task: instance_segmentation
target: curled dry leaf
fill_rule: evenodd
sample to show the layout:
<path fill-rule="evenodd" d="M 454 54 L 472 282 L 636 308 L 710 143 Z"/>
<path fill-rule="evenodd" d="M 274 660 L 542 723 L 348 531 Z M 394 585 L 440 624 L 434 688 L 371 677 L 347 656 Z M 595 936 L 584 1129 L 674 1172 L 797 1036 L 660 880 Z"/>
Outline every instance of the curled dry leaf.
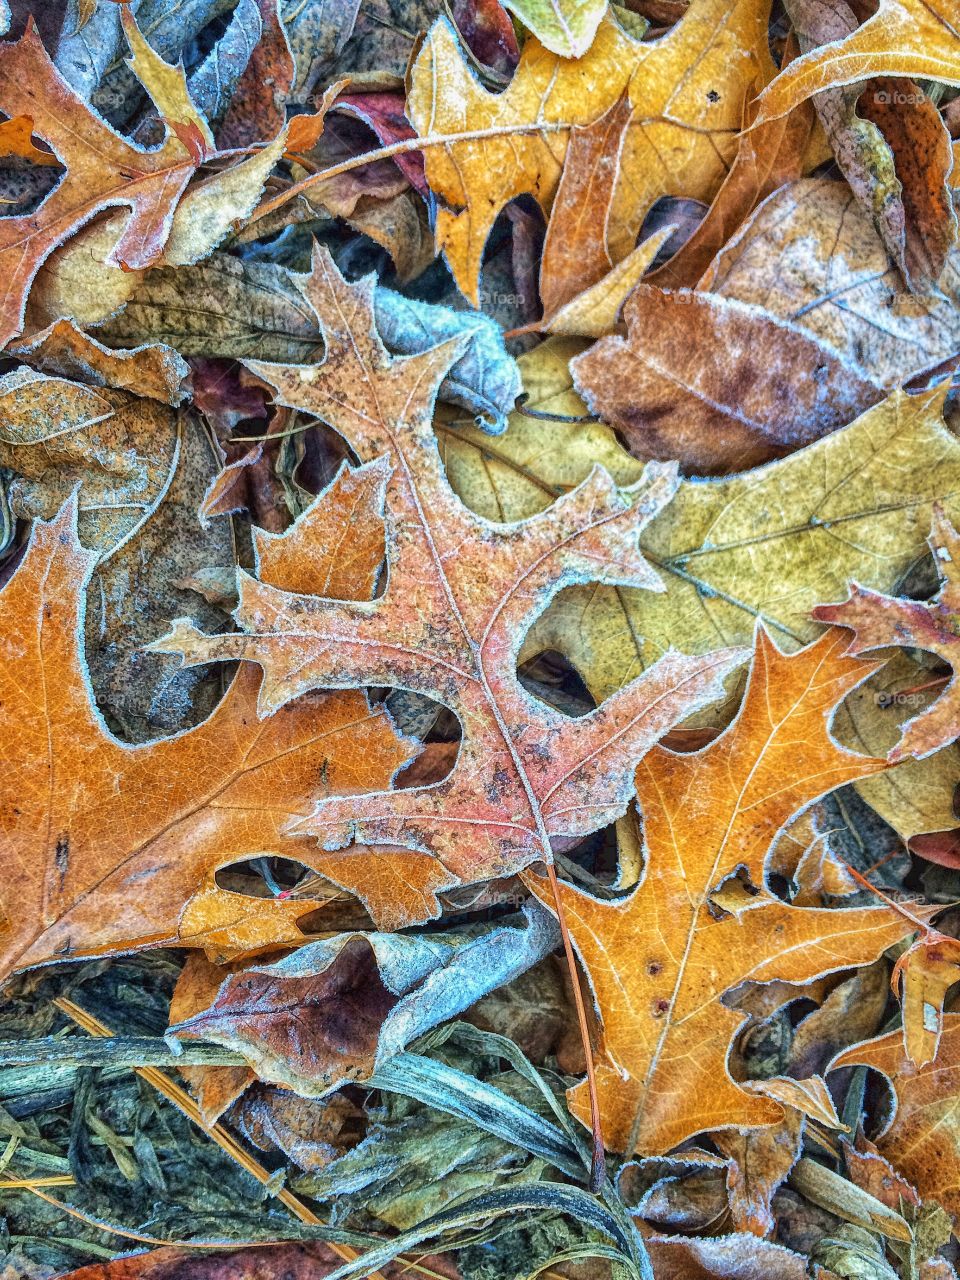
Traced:
<path fill-rule="evenodd" d="M 210 1004 L 170 1029 L 175 1037 L 209 1039 L 244 1054 L 259 1079 L 278 1083 L 306 1097 L 320 1096 L 347 1081 L 367 1080 L 383 1063 L 438 1024 L 455 1017 L 480 998 L 526 971 L 557 947 L 560 935 L 552 916 L 533 904 L 522 927 L 512 923 L 493 925 L 473 936 L 450 931 L 421 936 L 375 933 L 342 934 L 302 947 L 272 965 L 250 967 L 226 978 Z"/>
<path fill-rule="evenodd" d="M 960 1158 L 960 1129 L 957 1122 L 956 1096 L 960 1085 L 960 1014 L 948 1013 L 945 1017 L 937 1060 L 918 1067 L 907 1058 L 900 1029 L 878 1038 L 839 1052 L 830 1065 L 831 1070 L 859 1064 L 869 1066 L 888 1077 L 895 1093 L 895 1106 L 876 1142 L 878 1150 L 915 1186 L 923 1199 L 931 1199 L 942 1205 L 956 1221 L 960 1215 L 960 1190 L 956 1171 Z"/>
<path fill-rule="evenodd" d="M 960 981 L 960 940 L 925 927 L 918 939 L 898 960 L 891 977 L 891 984 L 902 1003 L 904 1049 L 908 1058 L 915 1066 L 922 1067 L 935 1060 L 943 1031 L 944 1003 L 950 988 Z"/>
<path fill-rule="evenodd" d="M 383 480 L 387 535 L 387 589 L 374 603 L 362 604 L 286 592 L 241 573 L 238 617 L 246 634 L 206 637 L 184 619 L 158 647 L 196 663 L 242 657 L 263 667 L 260 710 L 266 716 L 311 687 L 352 687 L 359 682 L 411 690 L 448 706 L 462 722 L 463 739 L 453 772 L 438 784 L 323 803 L 299 829 L 319 840 L 324 875 L 359 895 L 380 925 L 414 922 L 438 913 L 437 889 L 511 873 L 551 854 L 550 837 L 588 834 L 624 814 L 631 796 L 631 772 L 636 762 L 667 729 L 721 693 L 723 677 L 744 658 L 741 649 L 717 650 L 700 659 L 672 653 L 589 715 L 574 720 L 531 698 L 516 677 L 517 655 L 526 630 L 558 590 L 575 582 L 608 580 L 657 590 L 659 583 L 636 549 L 637 532 L 672 495 L 676 483 L 672 469 L 652 465 L 630 493 L 621 494 L 600 467 L 547 513 L 524 523 L 495 525 L 469 512 L 456 498 L 443 471 L 430 422 L 436 388 L 463 348 L 459 339 L 404 359 L 389 357 L 375 330 L 371 279 L 347 286 L 327 254 L 319 251 L 304 291 L 324 330 L 325 363 L 301 367 L 248 362 L 248 367 L 274 388 L 278 402 L 310 412 L 333 426 Z M 401 845 L 391 873 L 372 876 L 363 845 Z M 338 852 L 355 840 L 358 851 Z"/>
<path fill-rule="evenodd" d="M 936 105 L 911 81 L 889 79 L 823 89 L 812 98 L 837 162 L 910 289 L 920 294 L 935 291 L 949 251 L 956 242 L 957 223 L 947 179 L 952 166 L 950 138 Z M 857 16 L 845 0 L 836 0 L 829 8 L 812 0 L 787 0 L 787 8 L 803 52 L 850 35 L 857 27 Z"/>
<path fill-rule="evenodd" d="M 684 756 L 655 747 L 639 766 L 636 780 L 645 833 L 645 873 L 639 887 L 623 900 L 600 900 L 564 882 L 560 887 L 569 932 L 591 982 L 604 1031 L 596 1077 L 605 1139 L 614 1150 L 657 1154 L 706 1129 L 773 1124 L 784 1115 L 780 1104 L 756 1092 L 749 1093 L 731 1078 L 727 1063 L 731 1040 L 745 1016 L 721 1003 L 722 993 L 743 982 L 803 982 L 837 969 L 867 964 L 914 927 L 888 908 L 840 909 L 797 908 L 779 900 L 765 885 L 765 865 L 771 837 L 799 809 L 836 786 L 884 767 L 881 761 L 851 754 L 832 741 L 828 722 L 840 699 L 867 674 L 843 653 L 843 638 L 834 631 L 792 657 L 783 656 L 760 628 L 744 704 L 733 726 L 703 750 Z M 579 1085 L 569 1095 L 572 1110 L 583 1120 L 588 1113 L 585 1086 Z M 545 904 L 551 899 L 545 883 L 531 876 L 527 881 Z"/>
<path fill-rule="evenodd" d="M 766 120 L 782 115 L 816 93 L 835 87 L 866 80 L 879 75 L 918 77 L 960 85 L 960 33 L 952 0 L 880 0 L 876 12 L 848 36 L 813 50 L 792 62 L 767 88 L 760 99 L 760 120 Z"/>

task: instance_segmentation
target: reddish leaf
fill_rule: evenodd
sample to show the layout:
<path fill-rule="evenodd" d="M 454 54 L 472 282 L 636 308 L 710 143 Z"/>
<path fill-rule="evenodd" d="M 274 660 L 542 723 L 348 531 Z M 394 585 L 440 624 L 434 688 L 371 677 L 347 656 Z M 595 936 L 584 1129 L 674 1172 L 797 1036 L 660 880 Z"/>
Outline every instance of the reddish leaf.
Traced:
<path fill-rule="evenodd" d="M 899 743 L 888 753 L 890 762 L 898 762 L 910 756 L 924 757 L 960 737 L 960 556 L 960 536 L 943 511 L 936 507 L 929 542 L 940 574 L 941 588 L 936 597 L 928 602 L 892 597 L 852 584 L 848 601 L 840 604 L 819 606 L 812 611 L 817 620 L 848 627 L 855 632 L 848 651 L 855 655 L 896 644 L 913 647 L 935 654 L 951 667 L 953 674 L 948 686 L 931 707 L 906 722 Z"/>
<path fill-rule="evenodd" d="M 387 898 L 381 881 L 360 892 L 375 919 L 421 919 L 436 912 L 437 870 L 442 886 L 508 874 L 550 854 L 550 837 L 590 833 L 623 814 L 630 800 L 634 764 L 665 731 L 720 693 L 722 677 L 743 658 L 742 650 L 723 650 L 698 658 L 671 653 L 589 715 L 573 720 L 534 700 L 516 679 L 517 656 L 526 630 L 562 586 L 599 580 L 657 589 L 660 582 L 638 552 L 637 533 L 674 493 L 675 470 L 652 465 L 637 486 L 621 493 L 601 468 L 547 511 L 523 523 L 496 525 L 469 512 L 454 495 L 442 467 L 430 420 L 437 386 L 462 349 L 458 339 L 405 359 L 389 357 L 374 328 L 372 280 L 348 286 L 322 251 L 303 290 L 324 329 L 328 355 L 323 365 L 289 366 L 250 361 L 248 367 L 274 387 L 280 402 L 316 415 L 341 432 L 358 455 L 390 474 L 386 492 L 388 571 L 385 595 L 368 605 L 284 593 L 242 574 L 238 617 L 248 635 L 206 637 L 183 619 L 160 648 L 181 653 L 190 664 L 237 657 L 260 663 L 265 673 L 259 706 L 266 715 L 309 688 L 369 684 L 412 689 L 448 706 L 461 720 L 464 738 L 453 773 L 439 784 L 322 805 L 298 830 L 317 835 L 323 848 L 334 851 L 350 843 L 400 845 L 414 853 L 400 858 Z M 398 899 L 397 878 L 410 881 L 407 897 Z"/>

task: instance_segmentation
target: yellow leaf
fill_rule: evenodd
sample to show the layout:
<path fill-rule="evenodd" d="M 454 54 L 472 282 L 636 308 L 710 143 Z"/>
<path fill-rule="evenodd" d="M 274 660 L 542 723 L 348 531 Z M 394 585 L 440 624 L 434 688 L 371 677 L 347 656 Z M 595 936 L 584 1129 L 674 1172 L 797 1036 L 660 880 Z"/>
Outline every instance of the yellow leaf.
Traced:
<path fill-rule="evenodd" d="M 784 114 L 812 95 L 830 87 L 866 80 L 878 75 L 920 77 L 960 86 L 960 19 L 954 0 L 882 0 L 876 13 L 847 37 L 820 47 L 793 61 L 768 87 L 761 97 L 758 123 Z"/>
<path fill-rule="evenodd" d="M 646 44 L 625 33 L 610 15 L 603 20 L 586 55 L 568 61 L 547 50 L 535 37 L 525 43 L 514 78 L 503 93 L 488 93 L 473 73 L 451 24 L 443 18 L 434 24 L 413 67 L 406 111 L 421 137 L 477 130 L 484 136 L 426 148 L 426 175 L 431 188 L 449 207 L 439 209 L 436 226 L 437 246 L 445 251 L 460 289 L 477 304 L 482 251 L 499 212 L 510 199 L 528 192 L 548 211 L 561 176 L 570 128 L 595 122 L 626 90 L 632 113 L 622 152 L 622 177 L 611 207 L 609 245 L 616 262 L 632 251 L 644 216 L 656 199 L 667 194 L 711 200 L 735 155 L 745 97 L 757 83 L 766 84 L 774 71 L 767 45 L 768 0 L 694 0 L 682 20 L 660 39 Z"/>

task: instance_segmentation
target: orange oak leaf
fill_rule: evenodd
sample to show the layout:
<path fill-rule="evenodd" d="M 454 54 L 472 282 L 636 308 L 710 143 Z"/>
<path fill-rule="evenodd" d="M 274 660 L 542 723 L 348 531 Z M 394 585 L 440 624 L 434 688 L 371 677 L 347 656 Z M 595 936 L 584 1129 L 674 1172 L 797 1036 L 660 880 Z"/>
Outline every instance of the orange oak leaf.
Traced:
<path fill-rule="evenodd" d="M 435 784 L 323 803 L 295 830 L 315 835 L 325 850 L 338 851 L 350 844 L 401 846 L 410 852 L 379 863 L 373 876 L 365 849 L 330 855 L 323 873 L 360 896 L 382 928 L 438 914 L 437 888 L 506 875 L 550 854 L 551 837 L 588 834 L 621 816 L 630 802 L 634 764 L 671 726 L 720 694 L 723 676 L 744 659 L 743 649 L 727 649 L 695 658 L 672 652 L 589 714 L 574 720 L 532 698 L 516 677 L 517 656 L 527 630 L 561 588 L 590 580 L 663 589 L 638 549 L 638 531 L 673 496 L 676 468 L 652 464 L 633 488 L 621 492 L 601 467 L 546 511 L 523 522 L 498 525 L 468 511 L 454 494 L 443 469 L 430 421 L 437 387 L 461 350 L 459 338 L 405 359 L 389 357 L 374 327 L 372 277 L 348 286 L 324 249 L 301 286 L 324 332 L 327 358 L 319 365 L 294 366 L 250 361 L 247 367 L 271 385 L 279 402 L 319 417 L 340 432 L 361 459 L 390 473 L 385 496 L 388 576 L 383 596 L 367 604 L 282 591 L 241 572 L 236 617 L 247 634 L 206 637 L 185 619 L 156 647 L 195 663 L 240 657 L 264 668 L 259 707 L 265 716 L 310 688 L 370 685 L 409 689 L 450 707 L 460 720 L 464 736 L 452 773 Z"/>
<path fill-rule="evenodd" d="M 919 1067 L 911 1062 L 905 1052 L 901 1032 L 897 1030 L 840 1052 L 829 1065 L 829 1070 L 864 1064 L 888 1076 L 896 1095 L 895 1109 L 876 1143 L 878 1151 L 916 1188 L 922 1198 L 936 1200 L 956 1221 L 960 1216 L 960 1126 L 958 1119 L 957 1097 L 960 1092 L 960 1013 L 946 1014 L 937 1060 Z"/>
<path fill-rule="evenodd" d="M 862 664 L 845 656 L 842 636 L 833 630 L 791 657 L 781 653 L 761 627 L 743 706 L 731 727 L 702 751 L 680 756 L 658 746 L 644 758 L 635 775 L 645 831 L 645 876 L 626 899 L 601 901 L 564 882 L 560 886 L 569 932 L 590 978 L 603 1023 L 603 1038 L 596 1066 L 603 1131 L 610 1148 L 658 1155 L 703 1130 L 771 1124 L 784 1115 L 780 1103 L 737 1085 L 727 1069 L 729 1046 L 745 1015 L 721 1003 L 722 993 L 744 982 L 805 982 L 842 968 L 867 964 L 915 927 L 888 908 L 826 909 L 796 907 L 774 896 L 765 883 L 765 863 L 774 837 L 798 810 L 833 788 L 884 769 L 884 761 L 851 753 L 837 745 L 830 734 L 830 715 L 846 694 L 870 674 Z M 573 1111 L 583 1120 L 588 1112 L 585 1087 L 579 1084 L 569 1094 Z M 552 898 L 545 881 L 528 874 L 528 883 L 548 906 Z"/>
<path fill-rule="evenodd" d="M 222 890 L 215 882 L 217 868 L 246 857 L 275 852 L 312 864 L 316 846 L 281 834 L 328 792 L 385 787 L 410 757 L 409 745 L 359 692 L 310 696 L 263 723 L 256 715 L 257 673 L 244 667 L 213 714 L 200 725 L 172 738 L 131 746 L 111 737 L 93 701 L 83 655 L 84 596 L 97 557 L 77 542 L 75 499 L 51 522 L 36 522 L 24 559 L 0 595 L 0 731 L 11 755 L 2 775 L 0 807 L 0 974 L 52 960 L 148 945 L 203 945 L 222 955 L 304 940 L 296 922 L 320 903 L 247 897 Z M 349 501 L 336 486 L 323 497 L 327 507 Z"/>
<path fill-rule="evenodd" d="M 812 611 L 817 620 L 850 628 L 855 633 L 847 651 L 854 655 L 894 645 L 914 647 L 935 654 L 951 667 L 953 674 L 945 689 L 932 705 L 904 724 L 901 738 L 887 756 L 893 764 L 911 756 L 925 757 L 960 737 L 960 536 L 942 509 L 935 506 L 929 543 L 940 575 L 941 589 L 931 601 L 919 601 L 889 596 L 852 583 L 847 602 L 819 606 Z"/>
<path fill-rule="evenodd" d="M 96 215 L 109 208 L 127 207 L 131 214 L 108 260 L 111 265 L 132 269 L 148 267 L 164 247 L 179 198 L 208 150 L 195 108 L 191 119 L 185 87 L 182 91 L 183 106 L 160 148 L 144 150 L 116 133 L 64 80 L 42 45 L 32 21 L 19 41 L 0 44 L 0 109 L 11 117 L 29 116 L 31 133 L 46 142 L 67 170 L 59 183 L 34 212 L 0 218 L 0 276 L 4 280 L 0 312 L 0 347 L 21 330 L 27 293 L 37 272 L 54 249 Z M 125 29 L 148 49 L 130 16 L 125 17 Z M 156 91 L 160 101 L 177 103 L 176 88 L 168 92 Z M 156 64 L 171 74 L 175 71 L 153 54 Z M 142 69 L 143 50 L 136 69 Z M 156 70 L 149 61 L 147 73 Z"/>

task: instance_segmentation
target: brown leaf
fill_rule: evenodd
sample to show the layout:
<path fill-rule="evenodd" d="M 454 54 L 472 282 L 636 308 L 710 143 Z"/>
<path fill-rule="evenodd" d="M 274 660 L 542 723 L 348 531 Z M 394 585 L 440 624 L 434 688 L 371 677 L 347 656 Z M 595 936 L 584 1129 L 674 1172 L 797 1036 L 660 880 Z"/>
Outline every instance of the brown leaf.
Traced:
<path fill-rule="evenodd" d="M 611 1149 L 659 1153 L 706 1129 L 768 1125 L 784 1115 L 780 1104 L 744 1089 L 731 1078 L 727 1064 L 730 1043 L 744 1017 L 720 1002 L 723 992 L 745 981 L 805 981 L 839 968 L 866 964 L 913 927 L 887 908 L 826 910 L 792 907 L 765 888 L 764 866 L 771 838 L 795 811 L 841 783 L 876 772 L 882 762 L 846 752 L 831 739 L 828 720 L 841 698 L 865 676 L 842 652 L 842 641 L 835 631 L 790 657 L 781 654 L 761 628 L 757 634 L 754 663 L 743 706 L 732 726 L 704 750 L 685 756 L 654 748 L 637 769 L 637 790 L 645 825 L 646 869 L 641 885 L 623 900 L 601 901 L 565 882 L 560 886 L 570 935 L 588 973 L 603 1022 L 602 1052 L 596 1068 L 604 1135 Z M 582 1119 L 588 1114 L 584 1084 L 569 1093 L 572 1111 Z M 544 882 L 529 877 L 529 884 L 545 903 L 551 898 Z"/>
<path fill-rule="evenodd" d="M 550 836 L 587 834 L 622 815 L 629 803 L 633 765 L 663 732 L 720 691 L 722 677 L 742 659 L 742 650 L 722 650 L 694 660 L 672 653 L 593 712 L 575 721 L 532 699 L 516 678 L 517 653 L 531 621 L 561 586 L 600 579 L 656 588 L 657 580 L 636 549 L 637 532 L 674 491 L 674 471 L 654 465 L 630 492 L 621 494 L 601 468 L 539 518 L 498 526 L 470 513 L 455 496 L 443 471 L 430 423 L 436 388 L 462 348 L 458 339 L 405 359 L 388 357 L 374 327 L 372 279 L 348 286 L 323 251 L 303 289 L 324 328 L 327 352 L 323 365 L 291 366 L 251 362 L 247 366 L 275 388 L 278 401 L 314 414 L 341 432 L 360 458 L 390 474 L 385 497 L 388 561 L 386 591 L 374 603 L 361 605 L 283 592 L 243 575 L 237 616 L 247 635 L 205 637 L 184 619 L 161 645 L 195 663 L 238 657 L 259 663 L 265 672 L 260 713 L 269 714 L 305 689 L 369 684 L 411 689 L 451 708 L 463 725 L 463 740 L 453 772 L 439 784 L 322 805 L 302 827 L 332 853 L 351 843 L 403 846 L 394 876 L 376 876 L 360 893 L 376 921 L 410 922 L 438 912 L 435 889 L 508 874 L 550 854 Z M 335 860 L 328 857 L 325 874 L 340 883 Z"/>
<path fill-rule="evenodd" d="M 214 1124 L 221 1116 L 256 1079 L 254 1073 L 246 1066 L 228 1067 L 182 1067 L 179 1072 L 189 1084 L 204 1119 L 210 1125 Z M 214 965 L 199 952 L 190 952 L 176 983 L 169 1009 L 169 1020 L 171 1024 L 184 1021 L 207 1006 L 216 996 L 225 976 L 223 967 Z"/>
<path fill-rule="evenodd" d="M 840 168 L 910 288 L 919 294 L 934 290 L 943 271 L 948 251 L 956 242 L 957 222 L 947 181 L 952 162 L 950 139 L 937 108 L 912 81 L 889 78 L 868 83 L 830 87 L 815 95 L 813 101 Z M 787 0 L 787 7 L 804 53 L 855 32 L 858 24 L 854 11 L 842 0 L 825 7 L 816 0 Z"/>
<path fill-rule="evenodd" d="M 632 111 L 625 93 L 593 123 L 572 129 L 543 247 L 540 271 L 540 295 L 545 315 L 549 316 L 606 275 L 616 263 L 609 252 L 607 220 L 620 174 L 620 157 Z"/>
<path fill-rule="evenodd" d="M 307 1097 L 321 1096 L 346 1082 L 368 1079 L 378 1067 L 435 1026 L 454 1017 L 484 995 L 538 963 L 559 944 L 559 933 L 551 915 L 530 903 L 521 917 L 512 917 L 471 934 L 451 931 L 433 934 L 342 933 L 305 946 L 271 965 L 253 966 L 225 977 L 212 1002 L 169 1030 L 170 1036 L 209 1039 L 242 1053 L 261 1080 L 279 1084 Z"/>
<path fill-rule="evenodd" d="M 892 265 L 876 230 L 846 183 L 822 178 L 789 183 L 770 196 L 718 255 L 697 287 L 765 307 L 783 319 L 794 322 L 859 368 L 861 375 L 891 389 L 951 358 L 960 347 L 960 253 L 954 248 L 940 281 L 941 296 L 922 298 L 904 294 L 900 272 Z"/>
<path fill-rule="evenodd" d="M 646 1242 L 657 1280 L 806 1280 L 808 1274 L 804 1258 L 779 1245 L 757 1239 L 755 1235 L 730 1235 L 711 1239 L 689 1239 L 681 1237 L 654 1237 Z"/>
<path fill-rule="evenodd" d="M 889 1078 L 896 1093 L 896 1109 L 876 1141 L 879 1152 L 916 1187 L 921 1197 L 939 1202 L 957 1220 L 960 1210 L 960 1189 L 956 1172 L 960 1159 L 960 1129 L 957 1118 L 956 1096 L 960 1088 L 960 1014 L 946 1014 L 937 1061 L 921 1066 L 913 1065 L 905 1055 L 901 1031 L 897 1030 L 839 1053 L 830 1065 L 831 1069 L 861 1064 L 874 1068 Z"/>
<path fill-rule="evenodd" d="M 631 450 L 640 458 L 678 458 L 688 473 L 715 474 L 744 470 L 796 450 L 848 423 L 883 397 L 881 387 L 859 376 L 848 363 L 795 326 L 782 322 L 766 311 L 706 293 L 661 290 L 640 283 L 626 303 L 627 338 L 608 336 L 571 362 L 575 386 L 593 411 L 622 432 Z"/>

